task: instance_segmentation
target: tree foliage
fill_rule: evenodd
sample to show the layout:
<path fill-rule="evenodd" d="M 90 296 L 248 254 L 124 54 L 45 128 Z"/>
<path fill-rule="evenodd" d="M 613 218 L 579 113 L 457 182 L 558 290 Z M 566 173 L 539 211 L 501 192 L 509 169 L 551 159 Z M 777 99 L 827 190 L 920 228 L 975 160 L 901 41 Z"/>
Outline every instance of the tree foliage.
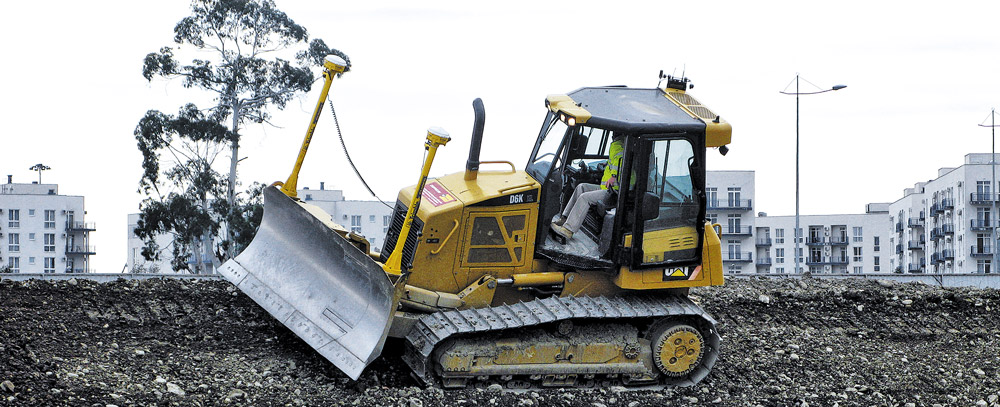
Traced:
<path fill-rule="evenodd" d="M 205 91 L 212 96 L 213 104 L 203 109 L 189 102 L 173 115 L 150 109 L 140 120 L 134 132 L 138 147 L 143 156 L 140 191 L 147 195 L 140 207 L 140 219 L 135 233 L 146 242 L 142 255 L 148 260 L 157 260 L 165 250 L 171 251 L 173 269 L 200 272 L 206 265 L 236 255 L 252 238 L 261 216 L 260 197 L 261 185 L 255 184 L 246 191 L 239 191 L 237 172 L 242 127 L 249 124 L 269 122 L 272 109 L 283 109 L 290 100 L 308 91 L 316 80 L 312 69 L 322 64 L 323 56 L 334 54 L 350 61 L 344 53 L 328 47 L 321 39 L 309 39 L 307 30 L 276 8 L 273 0 L 193 0 L 191 15 L 178 22 L 174 29 L 174 47 L 166 46 L 145 56 L 141 74 L 149 81 L 158 78 L 179 79 L 184 87 Z M 154 237 L 164 233 L 173 234 L 171 248 L 159 248 Z M 187 53 L 199 56 L 189 59 L 178 57 Z M 196 266 L 192 271 L 188 260 Z"/>

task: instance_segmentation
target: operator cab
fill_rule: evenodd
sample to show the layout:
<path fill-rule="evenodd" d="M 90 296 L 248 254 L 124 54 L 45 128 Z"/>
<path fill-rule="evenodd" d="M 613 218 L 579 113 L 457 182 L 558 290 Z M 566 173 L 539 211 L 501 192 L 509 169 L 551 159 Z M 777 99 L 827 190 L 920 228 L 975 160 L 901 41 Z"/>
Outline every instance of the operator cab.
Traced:
<path fill-rule="evenodd" d="M 635 269 L 691 266 L 700 264 L 705 223 L 705 180 L 706 122 L 677 100 L 677 95 L 693 100 L 682 91 L 617 87 L 581 88 L 569 94 L 549 96 L 546 101 L 548 112 L 526 168 L 527 173 L 541 184 L 540 207 L 535 252 L 565 266 L 581 269 L 611 269 L 618 265 Z M 563 245 L 550 230 L 551 218 L 562 211 L 577 185 L 581 183 L 600 184 L 612 137 L 624 135 L 624 156 L 618 175 L 619 191 L 607 208 L 600 205 L 592 207 L 579 231 Z"/>

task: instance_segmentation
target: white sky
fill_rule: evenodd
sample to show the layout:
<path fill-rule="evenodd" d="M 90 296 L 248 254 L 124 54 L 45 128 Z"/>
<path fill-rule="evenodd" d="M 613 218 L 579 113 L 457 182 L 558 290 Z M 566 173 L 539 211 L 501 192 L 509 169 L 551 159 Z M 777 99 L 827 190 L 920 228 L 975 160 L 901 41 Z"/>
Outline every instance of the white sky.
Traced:
<path fill-rule="evenodd" d="M 659 69 L 680 74 L 684 68 L 696 87 L 690 92 L 734 125 L 733 142 L 726 158 L 709 151 L 710 170 L 756 170 L 756 210 L 782 216 L 794 213 L 795 97 L 778 94 L 798 74 L 819 86 L 848 85 L 846 90 L 801 98 L 802 214 L 861 213 L 866 203 L 899 200 L 903 189 L 936 176 L 937 168 L 961 165 L 965 153 L 990 151 L 990 130 L 977 127 L 1000 102 L 1000 35 L 996 30 L 1000 2 L 745 2 L 606 2 L 332 2 L 276 0 L 278 7 L 320 39 L 350 55 L 354 70 L 335 82 L 331 93 L 349 151 L 368 181 L 384 200 L 394 200 L 397 189 L 417 181 L 425 129 L 439 125 L 451 133 L 453 142 L 439 151 L 432 176 L 463 170 L 473 118 L 471 100 L 483 97 L 487 114 L 482 160 L 510 160 L 522 168 L 542 120 L 544 96 L 588 86 L 615 85 L 654 87 Z M 141 75 L 142 57 L 162 46 L 172 45 L 173 26 L 190 12 L 187 1 L 153 2 L 99 0 L 81 2 L 59 1 L 6 3 L 0 38 L 4 38 L 4 59 L 0 66 L 0 176 L 13 173 L 15 182 L 38 180 L 30 165 L 41 162 L 53 168 L 42 175 L 45 183 L 59 183 L 61 193 L 86 196 L 87 220 L 98 223 L 91 242 L 98 247 L 91 266 L 100 272 L 119 272 L 126 260 L 127 213 L 138 212 L 141 159 L 132 132 L 146 109 L 175 113 L 184 102 L 199 98 L 175 81 L 146 81 Z M 283 180 L 288 176 L 318 92 L 319 87 L 274 117 L 280 128 L 245 129 L 240 174 L 242 182 Z M 346 162 L 327 109 L 321 119 L 298 185 L 344 189 L 347 199 L 371 199 Z"/>

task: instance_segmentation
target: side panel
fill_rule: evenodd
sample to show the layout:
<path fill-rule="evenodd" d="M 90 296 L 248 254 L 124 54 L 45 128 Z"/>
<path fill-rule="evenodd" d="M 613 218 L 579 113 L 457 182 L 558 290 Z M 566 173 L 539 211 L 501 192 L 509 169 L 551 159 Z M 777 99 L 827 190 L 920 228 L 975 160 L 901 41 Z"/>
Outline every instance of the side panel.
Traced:
<path fill-rule="evenodd" d="M 721 240 L 713 227 L 706 222 L 705 229 L 705 236 L 702 246 L 702 264 L 694 266 L 633 270 L 625 266 L 621 267 L 618 274 L 613 281 L 615 285 L 623 289 L 640 290 L 720 285 L 724 284 L 721 254 Z M 626 246 L 631 245 L 631 235 L 625 237 Z"/>

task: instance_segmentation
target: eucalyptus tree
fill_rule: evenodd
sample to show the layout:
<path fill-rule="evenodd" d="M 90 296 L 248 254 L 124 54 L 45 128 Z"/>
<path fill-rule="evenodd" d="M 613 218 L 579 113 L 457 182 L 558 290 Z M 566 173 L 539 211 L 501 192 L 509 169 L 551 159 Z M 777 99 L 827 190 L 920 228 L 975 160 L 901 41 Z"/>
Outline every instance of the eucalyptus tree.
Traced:
<path fill-rule="evenodd" d="M 312 68 L 321 64 L 324 56 L 334 54 L 350 61 L 342 52 L 330 48 L 320 39 L 310 40 L 306 29 L 292 20 L 270 0 L 193 0 L 191 15 L 178 22 L 174 29 L 174 43 L 144 57 L 142 75 L 149 81 L 158 78 L 179 79 L 184 87 L 203 91 L 212 98 L 211 105 L 202 108 L 187 102 L 175 115 L 149 109 L 133 131 L 144 160 L 140 189 L 147 197 L 140 206 L 140 217 L 135 233 L 144 240 L 143 257 L 155 261 L 165 249 L 156 245 L 155 236 L 165 233 L 173 234 L 172 268 L 199 273 L 206 269 L 205 265 L 232 257 L 250 240 L 260 220 L 259 183 L 244 191 L 239 191 L 238 167 L 241 132 L 248 125 L 268 124 L 274 109 L 283 109 L 289 101 L 308 90 L 315 81 Z M 196 266 L 192 271 L 189 260 Z"/>

